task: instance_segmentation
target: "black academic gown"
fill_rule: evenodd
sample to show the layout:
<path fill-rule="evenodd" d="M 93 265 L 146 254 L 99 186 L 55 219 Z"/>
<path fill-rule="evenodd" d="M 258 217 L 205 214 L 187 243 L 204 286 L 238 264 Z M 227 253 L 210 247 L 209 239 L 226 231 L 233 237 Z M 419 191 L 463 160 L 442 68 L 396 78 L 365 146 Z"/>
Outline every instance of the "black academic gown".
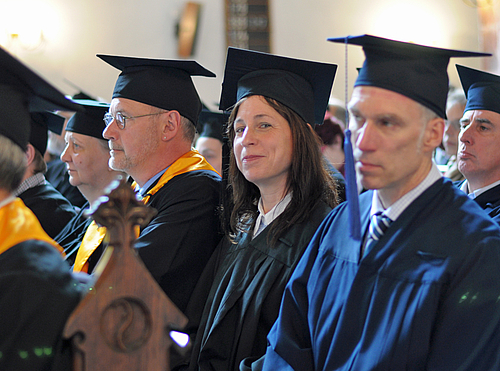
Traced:
<path fill-rule="evenodd" d="M 217 271 L 205 308 L 194 346 L 190 364 L 190 370 L 237 370 L 240 363 L 245 357 L 261 357 L 265 352 L 267 343 L 266 337 L 278 314 L 282 293 L 289 278 L 315 231 L 331 208 L 322 202 L 318 202 L 305 222 L 295 225 L 282 236 L 275 247 L 270 248 L 267 241 L 270 225 L 252 240 L 250 234 L 243 234 L 238 244 L 220 244 L 216 255 L 218 260 L 214 267 Z"/>
<path fill-rule="evenodd" d="M 81 208 L 87 202 L 85 198 L 81 193 L 77 187 L 72 186 L 69 182 L 69 175 L 67 171 L 67 165 L 59 158 L 55 158 L 57 159 L 52 160 L 47 163 L 47 171 L 45 174 L 47 181 L 51 183 L 54 188 L 55 188 L 77 208 Z"/>
<path fill-rule="evenodd" d="M 36 216 L 46 233 L 53 239 L 77 213 L 72 204 L 59 192 L 50 184 L 46 183 L 31 188 L 23 192 L 18 197 L 22 199 L 25 204 Z"/>
<path fill-rule="evenodd" d="M 68 343 L 62 340 L 62 332 L 66 321 L 80 300 L 80 291 L 77 284 L 70 275 L 68 266 L 63 260 L 59 251 L 47 243 L 34 240 L 28 240 L 12 247 L 0 255 L 0 371 L 36 371 L 40 370 L 65 371 L 72 369 Z"/>
<path fill-rule="evenodd" d="M 219 221 L 217 209 L 219 204 L 220 188 L 220 176 L 213 171 L 197 170 L 178 175 L 171 179 L 149 199 L 148 204 L 159 212 L 140 233 L 135 245 L 146 267 L 168 296 L 181 311 L 185 311 L 199 277 L 221 238 Z M 197 315 L 201 315 L 201 307 Z"/>
<path fill-rule="evenodd" d="M 67 261 L 71 267 L 74 263 L 78 250 L 86 231 L 92 220 L 92 219 L 84 215 L 85 211 L 90 207 L 88 201 L 81 209 L 78 214 L 69 221 L 65 227 L 54 239 L 65 251 Z M 89 265 L 95 266 L 95 262 L 91 263 L 89 258 Z"/>
<path fill-rule="evenodd" d="M 285 291 L 279 316 L 268 336 L 269 342 L 264 363 L 265 370 L 500 370 L 500 228 L 471 200 L 450 181 L 443 178 L 436 182 L 408 206 L 376 244 L 360 259 L 360 242 L 350 238 L 347 204 L 342 204 L 325 219 L 297 267 Z M 360 206 L 363 230 L 367 228 L 372 196 L 372 190 L 360 195 Z"/>
<path fill-rule="evenodd" d="M 481 208 L 487 212 L 489 216 L 493 218 L 496 222 L 500 224 L 500 185 L 498 185 L 484 192 L 474 199 L 478 204 Z M 458 188 L 462 188 L 461 187 L 464 181 L 460 181 L 455 183 Z"/>

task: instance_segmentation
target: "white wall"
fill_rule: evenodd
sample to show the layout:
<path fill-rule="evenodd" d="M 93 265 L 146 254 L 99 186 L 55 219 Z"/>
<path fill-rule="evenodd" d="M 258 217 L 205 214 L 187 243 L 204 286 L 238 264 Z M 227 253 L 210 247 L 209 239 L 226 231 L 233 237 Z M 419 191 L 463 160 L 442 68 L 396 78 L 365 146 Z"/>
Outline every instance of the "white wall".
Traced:
<path fill-rule="evenodd" d="M 28 51 L 6 38 L 5 34 L 0 35 L 0 43 L 68 95 L 78 92 L 64 80 L 69 80 L 91 94 L 99 96 L 109 101 L 118 71 L 94 56 L 98 53 L 160 58 L 177 58 L 177 43 L 174 33 L 175 25 L 186 1 L 180 0 L 0 0 L 0 31 L 28 20 L 31 26 L 40 23 L 44 33 L 44 45 L 33 51 Z M 271 9 L 272 45 L 274 54 L 340 64 L 333 92 L 335 96 L 343 99 L 345 89 L 344 46 L 326 42 L 327 37 L 368 33 L 449 48 L 472 50 L 480 50 L 477 11 L 461 0 L 269 0 Z M 226 51 L 224 28 L 224 0 L 199 0 L 202 6 L 197 44 L 193 58 L 218 75 L 216 79 L 194 77 L 202 100 L 214 108 L 219 98 Z M 349 86 L 354 80 L 357 73 L 355 68 L 361 66 L 363 59 L 362 49 L 351 45 L 349 49 Z M 452 60 L 481 69 L 481 60 Z M 453 62 L 449 71 L 452 84 L 459 85 Z"/>

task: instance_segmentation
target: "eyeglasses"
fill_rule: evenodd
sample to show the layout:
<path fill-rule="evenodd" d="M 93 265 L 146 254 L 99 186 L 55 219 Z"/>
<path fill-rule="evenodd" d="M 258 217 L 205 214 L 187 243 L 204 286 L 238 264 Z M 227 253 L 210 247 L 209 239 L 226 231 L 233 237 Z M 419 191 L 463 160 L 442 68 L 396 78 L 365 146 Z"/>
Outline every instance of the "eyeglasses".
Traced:
<path fill-rule="evenodd" d="M 109 112 L 105 114 L 103 119 L 105 123 L 106 127 L 108 127 L 115 119 L 118 127 L 119 128 L 123 130 L 124 129 L 126 124 L 126 120 L 149 116 L 159 115 L 167 112 L 169 111 L 164 111 L 162 112 L 161 112 L 150 114 L 141 115 L 128 117 L 123 115 L 121 112 L 117 112 L 115 116 L 111 115 Z"/>

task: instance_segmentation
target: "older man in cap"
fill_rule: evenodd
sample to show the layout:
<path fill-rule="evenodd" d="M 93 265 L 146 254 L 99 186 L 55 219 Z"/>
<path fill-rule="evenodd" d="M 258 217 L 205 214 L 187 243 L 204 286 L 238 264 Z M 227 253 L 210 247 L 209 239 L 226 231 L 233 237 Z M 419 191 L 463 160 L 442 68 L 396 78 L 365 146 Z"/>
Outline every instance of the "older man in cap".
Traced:
<path fill-rule="evenodd" d="M 30 110 L 57 109 L 79 109 L 76 105 L 66 100 L 62 94 L 5 51 L 0 48 L 0 105 L 0 308 L 0 370 L 68 370 L 71 366 L 68 350 L 60 337 L 65 321 L 78 303 L 80 296 L 77 283 L 71 277 L 68 266 L 63 260 L 59 246 L 45 233 L 34 215 L 13 192 L 19 185 L 26 169 L 26 157 L 25 152 L 28 144 L 30 128 Z"/>
<path fill-rule="evenodd" d="M 264 370 L 491 370 L 500 368 L 500 270 L 500 228 L 471 200 L 440 174 L 432 160 L 433 152 L 442 140 L 448 84 L 447 67 L 451 56 L 473 56 L 478 54 L 434 48 L 364 35 L 330 40 L 363 46 L 366 58 L 355 84 L 349 105 L 355 162 L 362 186 L 369 190 L 358 197 L 348 193 L 348 201 L 331 212 L 320 227 L 293 275 L 285 291 L 279 316 L 268 337 L 269 343 L 264 363 Z M 352 188 L 352 178 L 348 175 L 348 191 Z M 356 221 L 356 214 L 361 216 L 361 227 Z"/>
<path fill-rule="evenodd" d="M 202 105 L 193 83 L 191 76 L 198 75 L 211 77 L 216 76 L 194 61 L 165 60 L 98 55 L 106 62 L 122 71 L 115 85 L 109 112 L 105 117 L 106 127 L 102 135 L 109 141 L 110 155 L 109 165 L 112 169 L 125 172 L 134 179 L 134 186 L 144 203 L 156 209 L 158 214 L 141 232 L 135 245 L 141 258 L 150 272 L 165 292 L 181 311 L 186 311 L 189 301 L 197 301 L 192 293 L 202 271 L 220 238 L 217 209 L 219 201 L 220 176 L 197 151 L 191 149 L 195 128 Z M 104 232 L 91 223 L 83 240 L 74 265 L 74 270 L 86 270 L 85 261 L 102 242 Z M 204 303 L 196 303 L 197 311 L 200 315 Z"/>
<path fill-rule="evenodd" d="M 500 76 L 457 65 L 457 69 L 461 80 L 462 85 L 467 97 L 467 102 L 461 122 L 461 128 L 459 136 L 458 169 L 465 176 L 466 180 L 459 184 L 460 188 L 479 204 L 491 217 L 500 223 L 500 153 L 499 149 L 500 137 Z"/>
<path fill-rule="evenodd" d="M 73 265 L 87 229 L 92 221 L 86 214 L 91 205 L 107 192 L 106 190 L 112 181 L 120 176 L 125 176 L 120 172 L 116 172 L 109 168 L 109 149 L 107 141 L 102 137 L 102 133 L 105 128 L 103 117 L 109 110 L 109 104 L 91 100 L 73 100 L 83 107 L 86 111 L 74 113 L 68 121 L 64 138 L 65 146 L 61 155 L 61 159 L 65 165 L 66 171 L 69 175 L 69 184 L 76 187 L 84 196 L 87 201 L 76 216 L 68 222 L 64 228 L 54 239 L 64 249 L 68 263 Z M 101 255 L 97 252 L 87 259 L 89 270 L 92 271 Z"/>

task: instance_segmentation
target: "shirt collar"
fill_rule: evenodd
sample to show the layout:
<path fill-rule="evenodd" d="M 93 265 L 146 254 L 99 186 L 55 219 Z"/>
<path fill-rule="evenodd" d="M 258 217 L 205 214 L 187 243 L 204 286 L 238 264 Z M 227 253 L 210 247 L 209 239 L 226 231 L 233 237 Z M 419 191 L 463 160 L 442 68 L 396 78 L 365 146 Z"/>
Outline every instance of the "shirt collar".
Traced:
<path fill-rule="evenodd" d="M 169 167 L 166 167 L 166 168 L 162 170 L 147 181 L 143 186 L 144 187 L 137 187 L 136 190 L 140 197 L 144 197 L 151 186 L 164 174 Z"/>
<path fill-rule="evenodd" d="M 392 205 L 388 208 L 384 209 L 377 190 L 374 191 L 372 199 L 372 205 L 370 215 L 372 215 L 378 212 L 382 212 L 394 222 L 404 210 L 429 187 L 442 177 L 441 173 L 436 164 L 432 161 L 432 167 L 425 179 L 413 189 L 404 195 Z"/>
<path fill-rule="evenodd" d="M 44 173 L 38 173 L 24 180 L 14 192 L 14 196 L 18 196 L 27 190 L 34 187 L 45 184 L 45 178 L 43 174 Z"/>
<path fill-rule="evenodd" d="M 255 237 L 264 229 L 276 219 L 286 208 L 291 201 L 292 193 L 290 192 L 269 211 L 265 214 L 263 209 L 262 198 L 259 199 L 258 208 L 259 214 L 256 220 L 253 237 Z"/>
<path fill-rule="evenodd" d="M 470 198 L 473 199 L 477 198 L 479 195 L 495 187 L 500 184 L 500 180 L 497 181 L 491 184 L 484 187 L 478 189 L 471 193 L 469 193 L 468 182 L 469 181 L 465 180 L 462 185 L 460 189 L 464 192 L 467 193 Z"/>

